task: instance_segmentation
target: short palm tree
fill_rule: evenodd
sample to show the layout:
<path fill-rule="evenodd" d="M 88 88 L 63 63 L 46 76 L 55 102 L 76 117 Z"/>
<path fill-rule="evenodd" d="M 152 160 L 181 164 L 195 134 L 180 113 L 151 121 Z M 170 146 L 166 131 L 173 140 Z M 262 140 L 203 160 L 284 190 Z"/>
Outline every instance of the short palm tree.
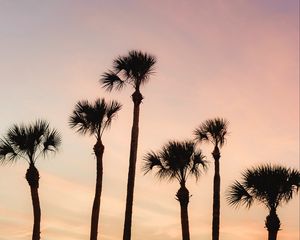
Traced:
<path fill-rule="evenodd" d="M 93 148 L 96 159 L 96 181 L 95 194 L 92 211 L 91 221 L 90 240 L 96 240 L 98 233 L 98 227 L 100 208 L 100 204 L 102 188 L 103 168 L 103 160 L 104 146 L 102 142 L 102 135 L 105 129 L 106 129 L 110 126 L 112 119 L 116 116 L 117 112 L 121 109 L 121 105 L 117 101 L 112 101 L 108 103 L 103 99 L 98 99 L 92 104 L 87 101 L 80 101 L 77 103 L 73 112 L 69 119 L 69 123 L 70 127 L 76 129 L 80 133 L 84 135 L 89 134 L 95 136 L 96 142 Z"/>
<path fill-rule="evenodd" d="M 40 240 L 40 233 L 41 211 L 38 191 L 39 183 L 39 173 L 36 167 L 36 161 L 41 157 L 43 157 L 50 152 L 54 152 L 58 150 L 58 148 L 61 143 L 61 139 L 59 133 L 54 129 L 50 129 L 49 124 L 45 121 L 39 120 L 31 124 L 26 126 L 22 124 L 20 125 L 13 125 L 8 131 L 5 137 L 0 140 L 0 162 L 4 164 L 7 163 L 13 163 L 21 159 L 26 161 L 29 165 L 26 174 L 26 179 L 30 187 L 33 208 L 34 222 L 33 227 L 32 240 Z"/>
<path fill-rule="evenodd" d="M 208 142 L 214 144 L 214 149 L 212 153 L 214 160 L 215 167 L 213 189 L 213 208 L 212 231 L 212 240 L 219 240 L 220 213 L 220 165 L 219 161 L 221 156 L 220 153 L 220 149 L 224 144 L 226 140 L 228 121 L 222 118 L 211 119 L 207 120 L 203 123 L 194 131 L 195 137 L 197 142 Z"/>
<path fill-rule="evenodd" d="M 152 170 L 155 168 L 157 169 L 156 176 L 161 179 L 172 180 L 176 180 L 180 183 L 180 188 L 177 193 L 176 196 L 180 204 L 181 210 L 181 216 L 182 238 L 184 240 L 189 240 L 190 238 L 189 230 L 188 211 L 188 205 L 190 196 L 186 184 L 188 177 L 192 176 L 196 177 L 196 181 L 199 177 L 201 172 L 200 166 L 205 169 L 206 167 L 206 162 L 200 150 L 195 150 L 195 144 L 191 141 L 187 141 L 179 142 L 175 141 L 171 141 L 165 145 L 160 152 L 156 153 L 154 152 L 150 152 L 145 156 L 143 170 L 145 174 Z"/>
<path fill-rule="evenodd" d="M 125 216 L 123 236 L 123 240 L 130 240 L 131 238 L 132 212 L 134 189 L 136 165 L 139 129 L 139 117 L 140 107 L 143 97 L 140 91 L 141 86 L 148 82 L 150 76 L 154 71 L 154 66 L 156 62 L 156 58 L 149 54 L 134 50 L 129 52 L 127 56 L 120 56 L 113 61 L 113 70 L 103 74 L 101 81 L 102 86 L 109 91 L 114 90 L 112 89 L 121 90 L 126 85 L 130 85 L 134 88 L 134 92 L 132 95 L 132 100 L 134 105 L 133 114 L 133 122 L 131 134 L 128 178 Z"/>
<path fill-rule="evenodd" d="M 279 229 L 281 224 L 276 212 L 278 206 L 291 200 L 295 192 L 298 192 L 300 185 L 300 172 L 297 170 L 288 168 L 281 166 L 273 166 L 269 164 L 266 165 L 262 165 L 245 171 L 242 175 L 242 182 L 236 181 L 230 186 L 227 195 L 227 199 L 229 204 L 237 207 L 243 205 L 250 209 L 255 200 L 264 204 L 269 211 L 269 215 L 266 217 L 265 226 L 268 231 L 268 240 L 276 240 Z"/>

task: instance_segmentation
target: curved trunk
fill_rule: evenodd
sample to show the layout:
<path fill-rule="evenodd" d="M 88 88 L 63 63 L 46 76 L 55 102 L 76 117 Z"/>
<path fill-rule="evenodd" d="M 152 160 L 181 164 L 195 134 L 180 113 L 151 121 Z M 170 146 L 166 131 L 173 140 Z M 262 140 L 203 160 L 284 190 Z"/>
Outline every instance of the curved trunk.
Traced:
<path fill-rule="evenodd" d="M 92 211 L 91 222 L 90 240 L 97 240 L 98 231 L 98 227 L 100 208 L 100 204 L 102 188 L 103 168 L 103 160 L 104 146 L 102 142 L 100 138 L 94 146 L 94 152 L 96 156 L 97 167 L 96 172 L 96 181 L 95 194 Z"/>
<path fill-rule="evenodd" d="M 268 240 L 276 240 L 277 238 L 277 234 L 280 229 L 280 225 L 281 225 L 280 221 L 276 213 L 276 209 L 275 208 L 271 208 L 269 215 L 266 217 L 265 226 L 267 228 L 268 232 Z"/>
<path fill-rule="evenodd" d="M 133 122 L 131 134 L 131 142 L 130 149 L 129 166 L 127 186 L 127 191 L 126 204 L 125 217 L 123 235 L 123 240 L 130 240 L 131 238 L 132 211 L 133 201 L 134 187 L 135 179 L 136 163 L 138 143 L 139 123 L 139 118 L 140 104 L 143 98 L 143 97 L 139 91 L 140 90 L 137 90 L 133 93 L 132 98 L 134 104 L 133 121 Z"/>
<path fill-rule="evenodd" d="M 182 240 L 190 240 L 189 228 L 188 211 L 189 196 L 189 192 L 187 188 L 186 188 L 184 184 L 181 184 L 181 188 L 178 191 L 176 195 L 177 199 L 180 203 L 181 211 L 181 220 L 182 236 Z"/>
<path fill-rule="evenodd" d="M 215 169 L 214 177 L 213 190 L 213 210 L 212 229 L 212 240 L 219 240 L 219 235 L 220 215 L 220 165 L 219 167 L 220 152 L 218 146 L 215 146 L 214 150 L 212 154 L 214 159 Z"/>
<path fill-rule="evenodd" d="M 34 222 L 33 227 L 32 240 L 40 240 L 40 228 L 41 216 L 41 212 L 39 198 L 38 192 L 39 182 L 39 173 L 33 163 L 30 163 L 30 165 L 26 173 L 26 179 L 30 187 L 33 208 Z"/>

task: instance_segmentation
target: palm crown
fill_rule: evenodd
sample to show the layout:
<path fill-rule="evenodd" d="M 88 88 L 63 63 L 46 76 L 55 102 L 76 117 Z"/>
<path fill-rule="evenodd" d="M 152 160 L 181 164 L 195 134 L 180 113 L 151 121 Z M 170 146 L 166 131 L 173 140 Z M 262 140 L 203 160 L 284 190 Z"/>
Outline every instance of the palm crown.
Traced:
<path fill-rule="evenodd" d="M 197 141 L 202 142 L 212 142 L 213 144 L 219 146 L 217 145 L 223 146 L 226 140 L 226 136 L 227 132 L 228 122 L 226 119 L 220 118 L 214 118 L 216 119 L 211 119 L 207 120 L 203 123 L 194 131 L 194 135 L 195 135 Z"/>
<path fill-rule="evenodd" d="M 229 189 L 227 199 L 230 205 L 237 206 L 244 205 L 249 208 L 253 203 L 255 199 L 260 202 L 264 204 L 269 210 L 277 208 L 281 203 L 290 201 L 289 200 L 293 197 L 293 193 L 298 191 L 300 184 L 300 173 L 298 170 L 294 170 L 280 166 L 263 165 L 246 171 L 242 174 L 242 181 L 240 182 L 236 181 Z"/>
<path fill-rule="evenodd" d="M 181 183 L 185 183 L 189 175 L 193 174 L 192 175 L 196 177 L 197 180 L 200 175 L 201 171 L 199 165 L 206 168 L 206 161 L 203 159 L 205 158 L 200 150 L 195 150 L 195 144 L 191 141 L 186 141 L 180 142 L 174 141 L 170 141 L 163 147 L 161 151 L 157 153 L 153 152 L 149 152 L 144 159 L 145 163 L 143 167 L 143 170 L 145 174 L 147 173 L 155 167 L 158 169 L 156 174 L 158 178 L 171 180 L 176 179 Z"/>
<path fill-rule="evenodd" d="M 0 161 L 3 163 L 14 161 L 20 158 L 26 159 L 24 160 L 33 165 L 41 154 L 45 155 L 49 152 L 53 152 L 58 150 L 58 148 L 61 143 L 61 138 L 58 132 L 54 129 L 50 129 L 48 122 L 41 120 L 37 120 L 36 122 L 27 126 L 23 125 L 14 125 L 7 131 L 6 137 L 0 140 Z"/>
<path fill-rule="evenodd" d="M 112 119 L 116 116 L 117 112 L 121 109 L 121 104 L 115 101 L 112 101 L 108 103 L 105 102 L 105 99 L 97 99 L 94 104 L 90 104 L 87 100 L 80 101 L 76 104 L 75 109 L 69 119 L 69 124 L 71 128 L 75 128 L 78 132 L 82 134 L 86 134 L 95 135 L 97 139 L 101 137 L 104 130 L 110 126 Z"/>
<path fill-rule="evenodd" d="M 102 75 L 101 82 L 104 88 L 110 91 L 114 88 L 118 90 L 122 89 L 125 84 L 130 84 L 136 89 L 137 89 L 148 80 L 150 75 L 154 73 L 154 66 L 156 62 L 156 58 L 150 54 L 144 53 L 140 51 L 133 50 L 126 56 L 121 56 L 117 58 L 113 61 L 113 71 L 110 70 Z"/>

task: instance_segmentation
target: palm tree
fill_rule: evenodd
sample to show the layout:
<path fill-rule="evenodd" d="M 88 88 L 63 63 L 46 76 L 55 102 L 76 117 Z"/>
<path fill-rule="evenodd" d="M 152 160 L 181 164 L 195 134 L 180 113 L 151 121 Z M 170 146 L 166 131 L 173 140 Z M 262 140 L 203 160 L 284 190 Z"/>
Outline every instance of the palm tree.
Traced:
<path fill-rule="evenodd" d="M 90 240 L 96 240 L 98 233 L 98 224 L 99 220 L 100 204 L 102 188 L 103 168 L 103 160 L 104 146 L 102 142 L 102 135 L 105 129 L 107 129 L 111 124 L 112 119 L 116 116 L 117 112 L 121 109 L 121 105 L 117 101 L 112 101 L 108 103 L 103 99 L 98 99 L 92 104 L 85 100 L 77 103 L 74 110 L 69 119 L 69 124 L 71 128 L 76 129 L 79 133 L 84 135 L 88 134 L 92 135 L 96 137 L 96 142 L 93 148 L 96 159 L 96 181 L 95 194 L 92 211 L 91 221 Z"/>
<path fill-rule="evenodd" d="M 224 144 L 226 140 L 228 121 L 222 118 L 211 119 L 207 120 L 198 127 L 194 132 L 197 142 L 209 142 L 214 145 L 214 149 L 212 153 L 214 160 L 215 167 L 213 189 L 213 209 L 212 230 L 212 240 L 219 240 L 220 213 L 220 166 L 219 161 L 221 156 L 220 153 L 220 149 Z"/>
<path fill-rule="evenodd" d="M 199 178 L 201 171 L 199 167 L 200 165 L 204 168 L 206 168 L 206 162 L 203 155 L 202 155 L 201 151 L 195 149 L 195 144 L 191 141 L 186 141 L 180 142 L 174 141 L 170 141 L 163 147 L 161 151 L 157 153 L 153 152 L 149 152 L 144 159 L 145 162 L 143 168 L 145 175 L 155 167 L 157 169 L 156 176 L 161 179 L 172 180 L 176 179 L 180 183 L 180 188 L 177 193 L 176 196 L 180 204 L 181 210 L 181 216 L 182 238 L 184 240 L 189 240 L 190 238 L 189 230 L 188 211 L 188 205 L 190 196 L 187 188 L 186 187 L 186 182 L 189 176 L 193 176 L 196 177 L 196 181 Z"/>
<path fill-rule="evenodd" d="M 262 165 L 245 171 L 242 175 L 242 182 L 236 181 L 230 186 L 227 195 L 228 204 L 238 207 L 244 205 L 248 208 L 250 208 L 254 202 L 254 200 L 264 204 L 269 211 L 269 215 L 266 217 L 265 226 L 268 231 L 268 240 L 276 240 L 279 229 L 281 224 L 276 212 L 278 206 L 291 200 L 295 192 L 298 192 L 300 185 L 300 172 L 297 170 L 288 168 L 281 166 L 273 166 L 269 164 L 265 165 Z"/>
<path fill-rule="evenodd" d="M 34 222 L 33 227 L 32 240 L 40 240 L 40 233 L 41 211 L 38 191 L 39 183 L 39 173 L 35 165 L 37 160 L 41 157 L 45 157 L 46 153 L 57 151 L 59 146 L 61 143 L 61 139 L 59 133 L 54 129 L 50 129 L 49 125 L 46 121 L 38 120 L 35 122 L 27 126 L 23 125 L 13 125 L 8 131 L 5 137 L 0 140 L 0 163 L 4 164 L 9 162 L 13 163 L 21 159 L 25 160 L 29 165 L 26 174 L 26 179 L 30 187 L 33 208 Z"/>
<path fill-rule="evenodd" d="M 136 165 L 139 129 L 139 117 L 140 107 L 143 97 L 140 91 L 141 86 L 148 82 L 150 76 L 154 71 L 154 66 L 156 62 L 156 58 L 149 54 L 134 50 L 129 52 L 127 56 L 120 56 L 113 61 L 113 71 L 109 71 L 103 74 L 101 81 L 102 86 L 109 91 L 114 90 L 112 89 L 121 90 L 126 85 L 130 85 L 134 88 L 134 92 L 132 95 L 132 100 L 134 105 L 133 114 L 133 123 L 131 133 L 130 153 L 129 162 L 129 166 L 127 186 L 126 208 L 125 213 L 123 240 L 130 240 L 131 238 L 132 212 L 134 189 Z"/>

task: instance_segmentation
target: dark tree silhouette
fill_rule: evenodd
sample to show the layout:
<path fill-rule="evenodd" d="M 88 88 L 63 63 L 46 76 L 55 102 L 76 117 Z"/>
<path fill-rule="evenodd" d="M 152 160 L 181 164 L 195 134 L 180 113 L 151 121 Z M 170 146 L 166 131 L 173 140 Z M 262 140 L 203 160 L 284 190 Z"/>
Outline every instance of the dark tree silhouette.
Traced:
<path fill-rule="evenodd" d="M 117 101 L 112 101 L 108 103 L 103 99 L 97 99 L 94 104 L 91 104 L 87 101 L 81 101 L 76 104 L 75 109 L 69 119 L 69 123 L 70 127 L 76 129 L 80 133 L 84 135 L 89 134 L 95 136 L 96 140 L 96 143 L 93 148 L 96 159 L 96 181 L 95 194 L 92 211 L 91 221 L 90 240 L 96 240 L 98 233 L 98 227 L 100 208 L 101 195 L 102 189 L 103 167 L 103 160 L 104 146 L 102 142 L 102 135 L 105 129 L 106 129 L 110 126 L 112 119 L 116 116 L 117 112 L 121 109 L 121 105 Z"/>
<path fill-rule="evenodd" d="M 39 120 L 27 126 L 23 125 L 13 125 L 8 131 L 5 137 L 0 140 L 0 162 L 4 164 L 9 162 L 13 163 L 22 159 L 29 163 L 29 167 L 26 173 L 26 179 L 30 187 L 33 208 L 34 222 L 33 227 L 32 240 L 40 240 L 40 233 L 41 211 L 38 191 L 39 183 L 39 173 L 35 165 L 36 161 L 41 157 L 45 157 L 46 154 L 57 151 L 59 146 L 61 143 L 61 138 L 56 129 L 50 129 L 49 124 L 45 121 Z"/>
<path fill-rule="evenodd" d="M 220 153 L 220 148 L 224 145 L 226 138 L 227 131 L 228 121 L 222 118 L 216 118 L 214 119 L 210 119 L 201 124 L 194 132 L 197 142 L 209 142 L 214 145 L 214 149 L 212 153 L 214 160 L 215 168 L 213 188 L 213 208 L 212 229 L 212 240 L 219 240 L 220 213 L 220 165 L 219 161 L 221 156 Z"/>
<path fill-rule="evenodd" d="M 133 122 L 131 134 L 129 165 L 127 188 L 126 206 L 123 236 L 123 240 L 130 240 L 131 238 L 132 213 L 134 190 L 137 152 L 138 145 L 139 125 L 139 117 L 140 107 L 143 97 L 140 91 L 141 86 L 148 82 L 150 75 L 153 74 L 156 58 L 149 54 L 134 50 L 129 52 L 127 56 L 120 56 L 113 61 L 113 70 L 103 74 L 101 81 L 102 86 L 109 91 L 114 90 L 112 89 L 121 90 L 126 85 L 130 85 L 134 88 L 134 92 L 132 95 L 132 100 L 134 105 L 133 114 Z"/>
<path fill-rule="evenodd" d="M 157 169 L 156 176 L 161 179 L 172 180 L 176 180 L 180 183 L 180 188 L 177 193 L 176 196 L 180 204 L 181 210 L 181 216 L 182 238 L 184 240 L 189 240 L 190 238 L 189 230 L 188 209 L 188 205 L 190 196 L 186 184 L 188 177 L 192 176 L 196 177 L 196 181 L 199 177 L 201 172 L 200 165 L 202 168 L 206 168 L 206 162 L 203 155 L 202 155 L 201 151 L 195 149 L 195 144 L 191 141 L 178 142 L 176 141 L 171 141 L 165 145 L 160 152 L 156 153 L 154 152 L 150 152 L 145 156 L 143 170 L 145 174 L 152 170 L 155 168 Z"/>
<path fill-rule="evenodd" d="M 227 193 L 227 200 L 230 205 L 238 207 L 243 205 L 250 209 L 255 200 L 264 204 L 269 211 L 269 215 L 266 217 L 265 226 L 268 231 L 268 240 L 276 240 L 279 229 L 281 224 L 276 212 L 278 206 L 291 200 L 295 192 L 298 192 L 300 185 L 300 172 L 297 170 L 288 168 L 281 166 L 273 166 L 269 164 L 267 165 L 262 165 L 245 171 L 242 175 L 242 182 L 235 181 L 230 187 Z"/>

